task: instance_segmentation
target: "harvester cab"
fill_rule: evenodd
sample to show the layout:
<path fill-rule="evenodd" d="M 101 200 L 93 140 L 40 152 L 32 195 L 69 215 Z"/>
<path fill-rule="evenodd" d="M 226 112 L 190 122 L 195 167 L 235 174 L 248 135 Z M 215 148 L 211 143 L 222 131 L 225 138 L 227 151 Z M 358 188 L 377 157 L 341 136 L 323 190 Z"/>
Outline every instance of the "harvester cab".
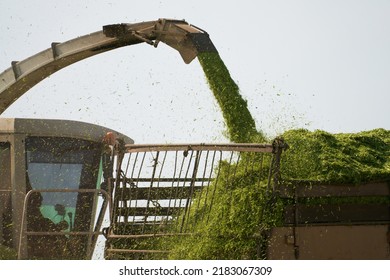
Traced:
<path fill-rule="evenodd" d="M 109 159 L 113 155 L 110 148 L 117 137 L 130 145 L 133 140 L 121 134 L 96 125 L 66 120 L 49 120 L 1 118 L 0 123 L 0 240 L 3 247 L 11 248 L 22 258 L 55 259 L 70 258 L 82 259 L 91 258 L 103 219 L 103 215 L 109 202 L 107 190 L 108 182 L 108 172 L 113 171 Z"/>
<path fill-rule="evenodd" d="M 119 133 L 97 125 L 65 120 L 22 119 L 14 118 L 0 118 L 0 256 L 5 257 L 24 259 L 91 259 L 107 206 L 111 201 L 110 179 L 113 173 L 114 146 L 134 143 L 132 139 Z M 22 61 L 13 61 L 10 67 L 0 74 L 0 114 L 27 91 L 42 80 L 63 68 L 88 57 L 121 47 L 142 43 L 146 43 L 156 47 L 161 41 L 179 51 L 185 63 L 190 63 L 199 52 L 216 51 L 206 32 L 183 21 L 163 19 L 133 24 L 117 24 L 104 26 L 101 31 L 79 37 L 63 43 L 52 43 L 51 47 Z"/>

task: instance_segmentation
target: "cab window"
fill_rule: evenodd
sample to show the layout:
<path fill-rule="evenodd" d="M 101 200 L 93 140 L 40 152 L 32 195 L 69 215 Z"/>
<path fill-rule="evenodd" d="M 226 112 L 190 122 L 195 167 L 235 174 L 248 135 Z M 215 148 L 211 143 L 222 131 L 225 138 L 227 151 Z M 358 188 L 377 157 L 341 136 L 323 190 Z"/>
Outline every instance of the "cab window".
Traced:
<path fill-rule="evenodd" d="M 90 230 L 93 217 L 94 203 L 96 203 L 96 198 L 92 193 L 69 192 L 63 192 L 64 189 L 69 190 L 95 189 L 99 171 L 100 156 L 101 150 L 100 144 L 88 141 L 70 138 L 52 137 L 27 137 L 26 143 L 27 185 L 27 190 L 33 190 L 40 191 L 35 199 L 39 204 L 39 211 L 36 215 L 42 214 L 43 218 L 48 222 L 54 224 L 45 228 L 49 229 L 54 228 L 58 230 L 67 231 L 80 231 L 85 232 Z M 88 240 L 86 236 L 73 236 L 59 242 L 64 247 L 54 252 L 52 258 L 66 258 L 66 256 L 59 256 L 58 253 L 69 252 L 71 258 L 82 258 L 82 254 L 85 253 Z M 45 241 L 49 242 L 52 239 L 43 236 L 40 245 L 34 248 L 55 247 L 50 245 L 42 246 Z M 35 248 L 30 249 L 32 255 L 47 254 L 47 249 L 42 252 L 33 252 Z M 37 229 L 28 229 L 34 231 L 45 227 L 41 226 Z M 50 258 L 50 256 L 36 256 L 39 257 Z M 32 226 L 38 223 L 31 223 Z"/>

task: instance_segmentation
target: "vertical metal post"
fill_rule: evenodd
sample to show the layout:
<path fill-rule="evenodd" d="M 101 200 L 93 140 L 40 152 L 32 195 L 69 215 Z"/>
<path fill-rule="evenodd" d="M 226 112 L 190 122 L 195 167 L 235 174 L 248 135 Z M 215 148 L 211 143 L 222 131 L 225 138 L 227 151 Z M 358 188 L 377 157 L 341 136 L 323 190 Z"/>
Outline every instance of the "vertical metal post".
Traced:
<path fill-rule="evenodd" d="M 148 191 L 146 209 L 146 214 L 148 214 L 150 209 L 151 198 L 151 194 L 153 186 L 155 179 L 158 162 L 159 156 L 159 151 L 156 152 L 156 156 L 153 160 L 153 169 L 152 173 L 149 187 Z M 145 218 L 143 222 L 142 231 L 143 234 L 145 231 L 147 220 L 147 218 Z"/>
<path fill-rule="evenodd" d="M 282 152 L 287 148 L 287 146 L 282 138 L 275 138 L 273 142 L 273 149 L 272 154 L 273 152 L 272 166 L 271 166 L 273 177 L 273 183 L 272 185 L 274 194 L 277 190 L 280 184 L 281 178 L 280 166 L 281 156 Z"/>
<path fill-rule="evenodd" d="M 114 156 L 116 156 L 116 164 L 115 169 L 116 167 L 115 174 L 115 180 L 113 184 L 109 181 L 109 187 L 113 186 L 109 192 L 109 196 L 114 199 L 113 203 L 113 207 L 109 207 L 111 208 L 110 213 L 111 221 L 115 220 L 115 212 L 117 207 L 116 203 L 116 198 L 114 198 L 114 192 L 116 192 L 120 186 L 122 179 L 121 175 L 122 169 L 122 162 L 124 158 L 125 152 L 124 143 L 120 141 L 118 140 L 114 147 Z"/>
<path fill-rule="evenodd" d="M 189 213 L 190 209 L 189 209 L 191 205 L 192 201 L 192 197 L 194 193 L 194 186 L 198 171 L 198 168 L 200 159 L 201 151 L 196 151 L 196 156 L 190 185 L 190 190 L 189 195 L 187 199 L 185 208 L 184 212 L 181 226 L 180 231 L 180 233 L 183 232 L 184 227 L 185 223 L 185 219 L 186 219 Z"/>
<path fill-rule="evenodd" d="M 25 145 L 25 139 L 24 135 L 18 135 L 16 134 L 11 137 L 11 177 L 12 199 L 12 218 L 14 226 L 13 227 L 13 234 L 14 248 L 22 248 L 18 254 L 18 259 L 23 259 L 27 258 L 26 236 L 21 234 L 21 233 L 26 231 L 26 225 L 22 224 L 23 208 L 23 204 L 20 202 L 24 201 L 26 193 L 26 178 Z"/>

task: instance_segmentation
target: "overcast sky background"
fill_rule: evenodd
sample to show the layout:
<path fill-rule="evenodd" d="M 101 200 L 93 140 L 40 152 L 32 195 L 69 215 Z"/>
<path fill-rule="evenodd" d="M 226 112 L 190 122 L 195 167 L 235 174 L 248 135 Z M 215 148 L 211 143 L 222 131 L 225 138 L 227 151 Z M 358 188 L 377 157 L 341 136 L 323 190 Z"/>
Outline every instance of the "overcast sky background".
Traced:
<path fill-rule="evenodd" d="M 222 1 L 199 0 L 195 1 L 172 0 L 124 1 L 42 1 L 0 0 L 0 72 L 10 67 L 12 60 L 21 60 L 50 47 L 51 42 L 63 42 L 101 29 L 104 24 L 130 23 L 168 18 L 183 19 L 207 31 L 234 79 L 239 86 L 260 129 L 271 138 L 290 128 L 322 129 L 331 132 L 357 132 L 381 127 L 390 130 L 390 1 L 308 1 L 262 1 L 258 0 Z M 186 65 L 176 51 L 161 43 L 157 49 L 145 44 L 118 49 L 81 61 L 54 74 L 30 90 L 4 113 L 4 117 L 24 117 L 80 120 L 110 127 L 128 135 L 138 143 L 225 142 L 222 116 L 210 90 L 198 61 Z"/>

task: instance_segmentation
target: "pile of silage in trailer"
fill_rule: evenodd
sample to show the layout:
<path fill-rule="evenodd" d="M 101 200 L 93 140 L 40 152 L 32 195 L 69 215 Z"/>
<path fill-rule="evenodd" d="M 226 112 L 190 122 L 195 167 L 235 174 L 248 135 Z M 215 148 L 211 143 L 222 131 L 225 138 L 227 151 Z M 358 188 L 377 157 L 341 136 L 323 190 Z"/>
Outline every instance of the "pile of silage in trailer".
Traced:
<path fill-rule="evenodd" d="M 306 130 L 291 130 L 284 133 L 283 137 L 290 147 L 282 156 L 282 177 L 288 180 L 295 179 L 326 183 L 357 184 L 372 181 L 390 180 L 390 130 L 376 129 L 375 130 L 365 131 L 357 133 L 343 133 L 333 134 L 318 130 L 313 132 Z"/>

